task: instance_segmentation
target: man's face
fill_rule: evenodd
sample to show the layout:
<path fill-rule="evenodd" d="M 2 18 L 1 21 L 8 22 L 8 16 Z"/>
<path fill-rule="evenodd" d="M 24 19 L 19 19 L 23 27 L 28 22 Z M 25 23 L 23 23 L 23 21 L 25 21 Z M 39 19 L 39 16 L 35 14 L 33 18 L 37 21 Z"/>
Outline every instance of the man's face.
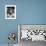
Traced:
<path fill-rule="evenodd" d="M 10 13 L 12 14 L 13 13 L 13 9 L 10 9 Z"/>

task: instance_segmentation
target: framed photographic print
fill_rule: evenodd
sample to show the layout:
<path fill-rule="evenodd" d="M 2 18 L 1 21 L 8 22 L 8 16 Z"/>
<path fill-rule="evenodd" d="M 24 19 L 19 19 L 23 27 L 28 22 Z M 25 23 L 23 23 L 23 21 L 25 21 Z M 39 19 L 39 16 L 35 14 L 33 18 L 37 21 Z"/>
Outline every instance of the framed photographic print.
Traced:
<path fill-rule="evenodd" d="M 22 42 L 20 41 L 25 40 L 38 41 L 46 41 L 46 25 L 44 24 L 19 24 L 18 27 L 18 42 Z"/>
<path fill-rule="evenodd" d="M 5 19 L 16 19 L 16 5 L 5 5 Z"/>

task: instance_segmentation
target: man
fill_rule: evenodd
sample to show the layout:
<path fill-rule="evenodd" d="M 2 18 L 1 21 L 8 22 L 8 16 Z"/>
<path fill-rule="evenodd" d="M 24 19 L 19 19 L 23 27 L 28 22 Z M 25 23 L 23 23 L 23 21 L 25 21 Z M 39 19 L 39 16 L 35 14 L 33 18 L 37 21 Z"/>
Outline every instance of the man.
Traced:
<path fill-rule="evenodd" d="M 14 12 L 15 8 L 16 7 L 7 7 L 7 18 L 14 18 L 15 16 L 15 10 Z"/>

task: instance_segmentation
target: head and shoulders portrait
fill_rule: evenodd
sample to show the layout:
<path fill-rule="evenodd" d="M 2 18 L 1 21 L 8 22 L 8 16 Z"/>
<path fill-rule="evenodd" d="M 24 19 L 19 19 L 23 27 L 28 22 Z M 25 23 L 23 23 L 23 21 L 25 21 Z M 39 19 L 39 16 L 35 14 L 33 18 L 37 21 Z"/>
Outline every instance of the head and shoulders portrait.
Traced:
<path fill-rule="evenodd" d="M 16 19 L 16 5 L 6 5 L 5 8 L 5 19 Z"/>

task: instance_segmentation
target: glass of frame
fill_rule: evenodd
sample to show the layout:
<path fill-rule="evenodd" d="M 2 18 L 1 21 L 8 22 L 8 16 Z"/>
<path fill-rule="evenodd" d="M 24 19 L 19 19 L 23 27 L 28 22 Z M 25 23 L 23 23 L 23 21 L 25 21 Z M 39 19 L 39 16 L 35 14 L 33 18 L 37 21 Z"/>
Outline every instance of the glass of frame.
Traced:
<path fill-rule="evenodd" d="M 5 5 L 5 19 L 16 19 L 16 5 Z"/>

